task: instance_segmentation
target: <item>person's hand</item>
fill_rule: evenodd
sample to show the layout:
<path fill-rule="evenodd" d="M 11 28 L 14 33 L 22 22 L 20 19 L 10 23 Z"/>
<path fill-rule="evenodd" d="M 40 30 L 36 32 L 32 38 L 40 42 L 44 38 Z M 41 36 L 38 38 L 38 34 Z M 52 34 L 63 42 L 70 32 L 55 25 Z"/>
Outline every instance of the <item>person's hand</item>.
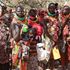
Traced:
<path fill-rule="evenodd" d="M 10 48 L 13 48 L 15 44 L 15 42 L 13 38 L 11 38 L 10 41 L 11 45 Z"/>

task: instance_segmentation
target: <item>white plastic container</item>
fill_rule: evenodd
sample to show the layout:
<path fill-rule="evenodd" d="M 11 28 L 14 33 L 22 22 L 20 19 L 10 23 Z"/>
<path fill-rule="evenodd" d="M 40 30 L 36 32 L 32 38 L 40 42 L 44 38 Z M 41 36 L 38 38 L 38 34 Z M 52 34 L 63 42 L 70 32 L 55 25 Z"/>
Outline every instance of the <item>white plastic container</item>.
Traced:
<path fill-rule="evenodd" d="M 44 42 L 45 43 L 38 43 L 36 49 L 37 47 L 37 52 L 38 60 L 41 61 L 46 59 L 48 61 L 49 60 L 52 47 L 51 42 L 49 38 L 46 38 Z M 44 48 L 45 48 L 45 49 L 44 50 Z"/>

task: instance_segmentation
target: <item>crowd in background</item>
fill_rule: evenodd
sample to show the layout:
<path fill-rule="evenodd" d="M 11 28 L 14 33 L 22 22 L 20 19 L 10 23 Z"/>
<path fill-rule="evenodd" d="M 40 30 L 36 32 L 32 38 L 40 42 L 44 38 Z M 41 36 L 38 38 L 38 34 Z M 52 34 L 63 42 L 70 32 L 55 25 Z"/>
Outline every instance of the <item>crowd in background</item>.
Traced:
<path fill-rule="evenodd" d="M 16 6 L 15 10 L 13 12 L 13 9 L 7 10 L 7 8 L 4 4 L 0 4 L 0 70 L 32 70 L 48 70 L 46 69 L 55 70 L 70 70 L 70 38 L 70 6 L 68 6 L 66 5 L 59 9 L 59 7 L 58 3 L 51 3 L 47 6 L 49 7 L 45 10 L 46 9 L 37 9 L 33 8 L 29 10 L 27 14 L 25 14 L 24 8 L 22 4 Z M 41 58 L 38 57 L 42 56 L 41 57 Z"/>

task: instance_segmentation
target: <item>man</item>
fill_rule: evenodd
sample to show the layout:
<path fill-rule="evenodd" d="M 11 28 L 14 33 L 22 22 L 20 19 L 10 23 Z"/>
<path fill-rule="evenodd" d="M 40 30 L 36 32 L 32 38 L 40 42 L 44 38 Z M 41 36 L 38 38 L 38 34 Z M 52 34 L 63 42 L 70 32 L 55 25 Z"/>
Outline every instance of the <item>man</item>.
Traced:
<path fill-rule="evenodd" d="M 62 43 L 61 46 L 61 56 L 62 60 L 60 61 L 62 61 L 62 65 L 64 69 L 67 67 L 67 62 L 68 64 L 67 60 L 68 62 L 67 53 L 66 40 L 66 36 L 68 33 L 68 28 L 69 24 L 68 26 L 70 14 L 70 7 L 68 6 L 64 6 L 62 10 L 62 14 L 61 12 L 62 16 L 61 14 L 62 19 L 62 23 L 61 26 L 62 24 L 61 29 L 61 35 L 60 33 L 61 43 Z"/>
<path fill-rule="evenodd" d="M 70 54 L 69 56 L 70 46 L 69 48 L 70 44 L 69 46 L 70 42 L 69 44 L 70 40 L 69 37 L 70 39 L 70 17 L 66 20 L 65 24 L 66 22 L 66 24 L 63 30 L 63 37 L 65 48 L 64 47 L 65 53 L 63 53 L 64 55 L 64 65 L 63 63 L 64 67 L 67 67 L 68 63 L 69 65 L 70 58 L 69 60 Z"/>
<path fill-rule="evenodd" d="M 38 66 L 37 57 L 36 45 L 38 41 L 36 38 L 37 34 L 36 33 L 36 29 L 34 28 L 30 28 L 29 33 L 28 31 L 29 43 L 30 45 L 29 46 L 30 48 L 29 55 L 28 68 L 27 70 L 32 70 L 30 69 L 34 70 L 38 70 Z"/>
<path fill-rule="evenodd" d="M 46 29 L 46 27 L 44 21 L 44 17 L 46 16 L 47 12 L 45 10 L 41 9 L 38 11 L 38 13 L 37 17 L 38 15 L 37 19 L 37 23 L 40 24 L 43 29 L 43 35 L 45 35 Z"/>
<path fill-rule="evenodd" d="M 0 21 L 0 70 L 9 70 L 10 69 L 11 70 L 10 65 L 9 61 L 10 62 L 9 60 L 10 58 L 9 54 L 11 54 L 10 47 L 10 43 L 11 35 L 9 23 L 11 23 L 12 20 L 10 20 L 7 18 L 8 14 L 4 15 L 4 17 L 2 19 L 2 21 Z M 10 16 L 9 18 L 11 19 Z"/>
<path fill-rule="evenodd" d="M 48 15 L 52 17 L 58 18 L 58 5 L 55 4 L 57 3 L 50 3 L 48 7 Z"/>
<path fill-rule="evenodd" d="M 64 25 L 66 20 L 70 15 L 69 16 L 70 12 L 70 7 L 68 6 L 64 6 L 61 11 L 61 15 L 62 19 L 61 17 L 62 21 L 62 25 Z"/>
<path fill-rule="evenodd" d="M 24 64 L 25 63 L 21 62 L 22 60 L 21 58 L 20 60 L 18 59 L 19 50 L 20 50 L 20 45 L 18 44 L 21 39 L 21 29 L 22 29 L 22 26 L 25 26 L 23 25 L 24 24 L 26 25 L 27 24 L 27 21 L 26 22 L 25 15 L 24 15 L 24 8 L 22 6 L 19 5 L 19 6 L 16 7 L 16 10 L 15 13 L 12 14 L 14 15 L 13 20 L 11 25 L 12 37 L 13 40 L 12 41 L 13 41 L 13 44 L 15 44 L 15 45 L 13 45 L 13 49 L 12 52 L 14 52 L 12 58 L 13 58 L 13 65 L 15 65 L 15 63 L 17 63 L 17 61 L 20 61 L 18 62 L 18 65 L 16 64 L 17 65 L 16 68 L 17 68 L 21 70 L 21 68 L 23 67 Z M 16 42 L 14 43 L 14 42 Z M 16 50 L 18 50 L 16 51 Z M 15 53 L 15 52 L 17 52 Z M 15 49 L 15 50 L 14 50 Z M 22 66 L 21 66 L 22 65 Z M 26 66 L 25 66 L 26 67 Z M 24 68 L 23 69 L 24 69 Z"/>
<path fill-rule="evenodd" d="M 58 24 L 58 11 L 57 11 L 58 10 L 58 6 L 55 3 L 50 3 L 48 7 L 48 12 L 47 12 L 47 15 L 44 17 L 45 20 L 44 21 L 46 26 L 46 31 L 45 34 L 46 34 L 46 36 L 48 36 L 52 42 L 52 47 L 54 47 L 53 50 L 51 51 L 52 52 L 53 57 L 51 56 L 51 58 L 50 58 L 51 60 L 48 60 L 51 61 L 51 62 L 50 62 L 53 67 L 53 62 L 54 62 L 54 69 L 55 67 L 58 68 L 61 63 L 60 61 L 60 57 L 55 58 L 55 56 L 54 56 L 55 54 L 53 53 L 54 48 L 56 48 L 57 45 L 57 48 L 58 48 L 58 35 L 59 35 L 59 24 Z M 54 61 L 52 62 L 52 61 Z M 56 53 L 56 52 L 55 52 Z M 51 62 L 52 62 L 52 63 Z"/>
<path fill-rule="evenodd" d="M 31 26 L 33 25 L 31 24 L 34 24 L 37 20 L 36 15 L 37 17 L 37 10 L 35 9 L 30 9 L 29 13 L 28 14 L 28 25 Z"/>
<path fill-rule="evenodd" d="M 24 8 L 21 6 L 17 6 L 16 9 L 15 13 L 13 13 L 14 15 L 11 27 L 12 31 L 13 38 L 17 41 L 19 41 L 20 36 L 20 32 L 23 24 L 27 24 L 27 22 L 25 18 L 24 12 Z M 14 30 L 14 25 L 15 27 L 15 32 L 14 32 L 13 28 Z"/>

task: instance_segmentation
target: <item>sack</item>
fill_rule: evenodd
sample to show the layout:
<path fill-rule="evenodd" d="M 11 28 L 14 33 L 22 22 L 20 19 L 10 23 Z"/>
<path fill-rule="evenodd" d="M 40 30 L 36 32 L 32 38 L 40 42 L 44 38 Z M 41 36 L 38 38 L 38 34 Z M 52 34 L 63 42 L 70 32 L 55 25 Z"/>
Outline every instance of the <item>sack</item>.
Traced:
<path fill-rule="evenodd" d="M 47 53 L 46 55 L 46 50 L 45 50 L 42 48 L 38 48 L 37 50 L 38 56 L 38 60 L 41 61 L 45 59 L 46 59 Z"/>
<path fill-rule="evenodd" d="M 41 61 L 45 60 L 48 61 L 50 57 L 50 51 L 49 51 L 47 47 L 47 49 L 43 49 L 44 43 L 41 43 L 37 44 L 37 50 L 38 60 Z M 46 44 L 45 43 L 45 45 L 46 45 Z"/>
<path fill-rule="evenodd" d="M 55 47 L 52 49 L 53 55 L 54 60 L 60 59 L 61 58 L 60 53 L 58 48 Z"/>
<path fill-rule="evenodd" d="M 50 39 L 46 36 L 45 39 L 43 36 L 42 39 L 44 44 L 43 48 L 44 46 L 46 52 L 45 55 L 46 53 L 46 59 L 49 60 L 51 52 L 52 47 L 52 43 Z"/>

